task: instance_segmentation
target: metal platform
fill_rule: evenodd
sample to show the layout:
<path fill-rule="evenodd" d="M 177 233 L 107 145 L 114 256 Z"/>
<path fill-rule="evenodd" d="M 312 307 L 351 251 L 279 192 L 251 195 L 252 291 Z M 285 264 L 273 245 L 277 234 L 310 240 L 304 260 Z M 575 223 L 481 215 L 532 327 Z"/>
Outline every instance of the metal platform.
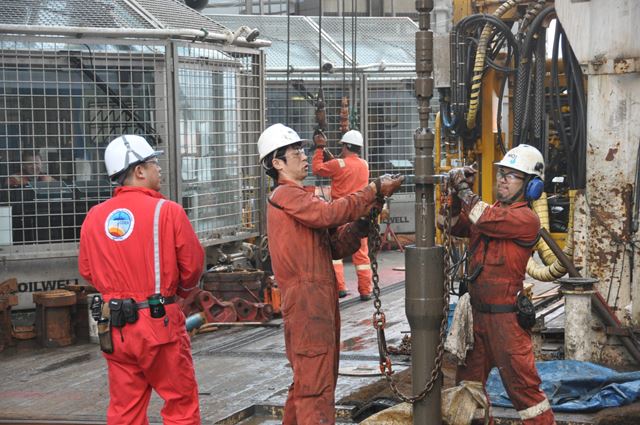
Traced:
<path fill-rule="evenodd" d="M 192 340 L 192 350 L 198 383 L 202 422 L 208 424 L 272 424 L 279 423 L 292 373 L 285 355 L 283 331 L 281 327 L 228 329 L 196 336 Z M 45 423 L 56 419 L 62 423 L 104 424 L 109 396 L 105 363 L 96 344 L 82 344 L 56 349 L 39 348 L 32 344 L 22 344 L 0 354 L 0 423 L 19 423 L 18 419 L 31 421 L 21 423 Z M 337 382 L 336 400 L 341 400 L 358 389 L 378 381 L 381 377 L 369 372 L 378 366 L 376 335 L 371 323 L 373 309 L 372 302 L 360 302 L 357 292 L 353 267 L 348 263 L 345 268 L 351 295 L 341 302 L 342 327 L 341 344 L 341 373 Z M 409 329 L 404 310 L 404 288 L 402 272 L 394 270 L 404 265 L 404 255 L 395 251 L 388 251 L 381 255 L 382 306 L 387 316 L 387 343 L 398 346 L 404 334 Z M 163 401 L 154 393 L 150 402 L 149 415 L 150 423 L 163 423 L 159 414 Z M 498 424 L 519 423 L 515 411 L 507 409 L 493 409 Z M 591 424 L 589 415 L 572 415 L 563 417 L 558 415 L 559 424 Z M 338 409 L 340 423 L 349 423 L 352 407 L 343 406 Z M 394 370 L 409 366 L 407 356 L 397 356 L 394 360 Z"/>

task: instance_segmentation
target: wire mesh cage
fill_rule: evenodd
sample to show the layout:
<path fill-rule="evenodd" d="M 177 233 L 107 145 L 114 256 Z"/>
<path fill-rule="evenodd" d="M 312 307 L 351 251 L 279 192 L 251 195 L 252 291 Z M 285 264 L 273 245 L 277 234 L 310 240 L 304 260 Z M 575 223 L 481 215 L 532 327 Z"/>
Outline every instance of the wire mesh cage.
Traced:
<path fill-rule="evenodd" d="M 4 37 L 0 43 L 1 68 L 0 89 L 0 204 L 11 206 L 12 246 L 19 246 L 77 242 L 81 223 L 90 208 L 110 196 L 112 189 L 102 162 L 104 149 L 110 140 L 122 134 L 141 134 L 160 149 L 168 149 L 168 109 L 166 101 L 167 85 L 164 54 L 166 47 L 161 43 L 123 43 L 116 45 L 92 43 L 88 40 L 79 45 L 59 40 L 29 37 Z"/>
<path fill-rule="evenodd" d="M 413 42 L 418 26 L 407 18 L 362 18 L 322 17 L 322 28 L 317 17 L 210 15 L 212 19 L 230 27 L 246 22 L 260 30 L 262 36 L 273 42 L 267 54 L 266 79 L 267 124 L 281 122 L 294 128 L 302 137 L 310 139 L 316 126 L 315 117 L 316 102 L 321 86 L 327 116 L 329 148 L 335 156 L 340 153 L 340 115 L 343 96 L 348 99 L 350 128 L 360 129 L 365 141 L 364 157 L 369 162 L 371 179 L 386 173 L 401 173 L 407 176 L 400 192 L 413 192 L 414 159 L 415 155 L 413 135 L 419 124 L 415 94 L 415 55 Z M 311 171 L 306 183 L 317 185 L 329 185 L 329 180 L 311 175 Z M 325 67 L 325 72 L 318 74 L 321 67 Z"/>
<path fill-rule="evenodd" d="M 181 172 L 182 188 L 181 199 L 199 237 L 205 244 L 244 239 L 259 234 L 261 170 L 257 161 L 257 141 L 262 128 L 260 57 L 234 55 L 209 48 L 182 44 L 178 50 L 180 54 L 178 76 L 181 104 L 179 109 Z"/>
<path fill-rule="evenodd" d="M 27 21 L 39 25 L 53 22 L 57 32 L 72 21 L 68 10 L 42 6 L 29 13 L 7 0 L 13 6 L 12 35 L 3 35 L 0 41 L 0 236 L 0 246 L 5 259 L 21 259 L 26 252 L 42 257 L 70 256 L 76 252 L 81 224 L 90 208 L 111 196 L 115 186 L 108 181 L 103 163 L 104 150 L 109 141 L 122 134 L 137 134 L 146 138 L 154 147 L 166 151 L 159 161 L 163 171 L 162 193 L 182 203 L 202 244 L 206 246 L 260 235 L 261 195 L 261 175 L 255 143 L 263 127 L 264 103 L 262 81 L 263 53 L 256 48 L 217 44 L 201 40 L 184 41 L 170 36 L 148 37 L 134 31 L 113 29 L 108 39 L 92 33 L 77 37 L 21 35 L 15 24 Z M 192 14 L 215 29 L 224 28 L 174 0 L 157 2 L 143 1 L 146 12 L 125 10 L 129 2 L 105 2 L 89 1 L 84 9 L 109 10 L 106 22 L 114 22 L 113 15 L 135 29 L 164 28 L 184 24 L 180 20 L 165 18 L 172 14 L 169 8 L 157 17 L 149 12 L 178 4 Z M 91 25 L 93 15 L 87 14 L 87 23 Z"/>

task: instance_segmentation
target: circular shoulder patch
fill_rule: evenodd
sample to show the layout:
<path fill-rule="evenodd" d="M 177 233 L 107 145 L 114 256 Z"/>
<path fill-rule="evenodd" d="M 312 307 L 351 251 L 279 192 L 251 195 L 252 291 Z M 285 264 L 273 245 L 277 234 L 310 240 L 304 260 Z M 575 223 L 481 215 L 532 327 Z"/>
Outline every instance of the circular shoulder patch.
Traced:
<path fill-rule="evenodd" d="M 135 222 L 134 215 L 127 209 L 121 208 L 113 211 L 108 215 L 105 221 L 105 232 L 107 237 L 115 241 L 122 241 L 128 238 L 131 234 L 133 230 Z"/>

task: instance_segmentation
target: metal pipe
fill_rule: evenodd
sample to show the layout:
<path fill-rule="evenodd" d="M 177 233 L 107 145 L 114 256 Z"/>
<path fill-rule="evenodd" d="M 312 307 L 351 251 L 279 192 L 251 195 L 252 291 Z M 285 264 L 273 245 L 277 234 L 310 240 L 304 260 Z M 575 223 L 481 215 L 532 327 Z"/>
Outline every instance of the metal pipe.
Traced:
<path fill-rule="evenodd" d="M 76 38 L 80 36 L 93 36 L 113 38 L 118 38 L 133 37 L 162 39 L 173 38 L 179 38 L 191 40 L 207 41 L 244 47 L 267 47 L 271 46 L 271 42 L 267 40 L 258 39 L 252 42 L 248 42 L 245 37 L 237 37 L 234 41 L 234 33 L 230 31 L 226 33 L 220 33 L 210 32 L 204 29 L 197 30 L 189 29 L 136 29 L 128 28 L 124 29 L 112 28 L 80 27 L 56 27 L 36 25 L 24 26 L 26 25 L 0 24 L 0 33 L 11 34 L 59 35 L 72 37 Z"/>
<path fill-rule="evenodd" d="M 582 277 L 578 271 L 575 266 L 555 241 L 550 234 L 545 228 L 540 228 L 540 234 L 542 238 L 547 244 L 552 251 L 561 263 L 566 268 L 568 272 L 570 277 Z"/>
<path fill-rule="evenodd" d="M 363 64 L 356 66 L 356 70 L 370 70 L 381 71 L 390 68 L 402 68 L 398 71 L 415 71 L 415 64 L 411 63 L 388 63 L 381 61 L 382 62 L 375 63 Z M 300 67 L 290 67 L 291 72 L 309 72 L 318 73 L 318 66 Z M 332 65 L 331 72 L 334 73 L 345 71 L 351 71 L 354 67 L 348 66 L 343 67 L 333 66 Z M 287 73 L 287 68 L 270 68 L 269 72 Z"/>
<path fill-rule="evenodd" d="M 433 34 L 430 29 L 430 13 L 433 9 L 433 0 L 416 0 L 415 5 L 418 12 L 419 29 L 416 33 L 416 71 L 417 75 L 415 87 L 418 109 L 420 126 L 414 133 L 415 159 L 415 193 L 416 245 L 407 247 L 405 261 L 407 274 L 406 283 L 406 314 L 411 328 L 412 342 L 412 385 L 414 394 L 420 393 L 429 379 L 436 362 L 437 348 L 440 338 L 439 332 L 443 309 L 444 253 L 442 246 L 435 246 L 435 219 L 434 135 L 429 126 L 430 100 L 433 95 Z M 441 405 L 441 379 L 437 378 L 429 393 L 421 400 L 417 400 L 413 405 L 413 425 L 431 424 L 438 425 L 442 424 Z"/>

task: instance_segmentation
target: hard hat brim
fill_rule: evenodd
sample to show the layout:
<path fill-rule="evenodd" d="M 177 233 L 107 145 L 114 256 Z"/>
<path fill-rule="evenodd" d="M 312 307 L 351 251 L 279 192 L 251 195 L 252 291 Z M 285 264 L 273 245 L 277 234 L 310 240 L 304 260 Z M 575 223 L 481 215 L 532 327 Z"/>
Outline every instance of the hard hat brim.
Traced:
<path fill-rule="evenodd" d="M 147 156 L 142 160 L 137 161 L 132 163 L 126 168 L 114 174 L 109 176 L 109 180 L 113 181 L 117 180 L 123 173 L 131 167 L 134 166 L 144 163 L 150 159 L 153 158 L 157 157 L 164 154 L 164 150 L 156 150 L 158 151 L 153 151 L 153 153 Z"/>
<path fill-rule="evenodd" d="M 292 145 L 299 144 L 301 144 L 303 148 L 308 149 L 314 146 L 314 142 L 312 140 L 308 139 L 300 139 L 300 140 L 281 146 L 259 158 L 259 162 L 263 162 L 265 158 L 274 152 L 279 149 L 288 147 Z"/>

